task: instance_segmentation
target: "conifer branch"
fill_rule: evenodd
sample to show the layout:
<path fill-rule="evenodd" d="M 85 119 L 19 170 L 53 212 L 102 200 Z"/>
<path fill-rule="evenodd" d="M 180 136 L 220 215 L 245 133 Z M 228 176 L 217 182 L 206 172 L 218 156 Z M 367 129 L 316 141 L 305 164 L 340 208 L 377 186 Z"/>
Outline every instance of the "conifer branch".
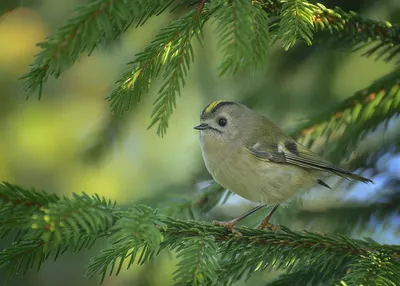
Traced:
<path fill-rule="evenodd" d="M 3 237 L 11 231 L 15 232 L 14 244 L 2 251 L 0 261 L 0 269 L 8 268 L 12 271 L 19 271 L 23 267 L 23 274 L 36 264 L 38 268 L 49 257 L 51 249 L 55 254 L 55 259 L 66 250 L 78 251 L 84 248 L 90 248 L 97 239 L 106 233 L 113 222 L 114 218 L 113 210 L 114 204 L 98 197 L 84 194 L 80 196 L 74 194 L 72 199 L 42 192 L 38 192 L 34 190 L 28 190 L 4 182 L 0 187 L 0 233 Z"/>
<path fill-rule="evenodd" d="M 56 203 L 50 204 L 46 207 L 42 208 L 43 215 L 32 218 L 33 222 L 30 227 L 36 232 L 34 236 L 38 235 L 45 243 L 45 247 L 54 248 L 63 243 L 76 246 L 81 243 L 82 235 L 93 236 L 93 240 L 100 233 L 106 230 L 113 222 L 112 208 L 116 205 L 97 196 L 90 196 L 83 194 L 79 196 L 74 194 L 72 199 L 66 198 L 62 198 Z"/>
<path fill-rule="evenodd" d="M 222 51 L 223 55 L 223 59 L 219 67 L 220 75 L 227 74 L 234 74 L 239 70 L 249 66 L 254 67 L 265 64 L 269 44 L 268 17 L 258 1 L 252 2 L 248 0 L 238 0 L 224 1 L 212 1 L 210 6 L 217 23 L 215 32 L 219 40 L 218 46 Z"/>
<path fill-rule="evenodd" d="M 149 90 L 152 80 L 162 72 L 163 84 L 154 105 L 150 127 L 157 124 L 157 133 L 163 137 L 168 126 L 168 121 L 176 105 L 176 96 L 185 84 L 184 79 L 193 60 L 193 50 L 190 39 L 195 35 L 200 40 L 200 30 L 211 14 L 219 21 L 216 31 L 224 57 L 219 69 L 221 74 L 234 73 L 241 68 L 255 68 L 265 65 L 269 43 L 269 31 L 283 39 L 285 48 L 291 47 L 300 35 L 310 45 L 315 31 L 334 39 L 349 40 L 356 49 L 371 43 L 377 44 L 366 52 L 367 56 L 374 54 L 387 60 L 393 59 L 400 51 L 400 26 L 362 18 L 354 12 L 346 13 L 339 8 L 329 9 L 320 4 L 313 5 L 304 0 L 292 0 L 288 1 L 268 0 L 258 1 L 240 0 L 228 1 L 222 0 L 209 2 L 197 0 L 195 10 L 168 25 L 150 44 L 131 64 L 131 68 L 127 70 L 117 82 L 117 86 L 108 98 L 111 102 L 111 110 L 120 113 L 128 109 L 133 99 L 139 100 Z M 174 0 L 91 0 L 88 4 L 78 8 L 76 17 L 71 19 L 44 42 L 37 44 L 43 49 L 36 57 L 27 74 L 22 77 L 25 83 L 25 89 L 29 91 L 39 90 L 39 99 L 42 93 L 42 88 L 49 75 L 53 74 L 57 77 L 77 60 L 84 51 L 91 53 L 97 46 L 109 44 L 122 34 L 131 24 L 142 25 L 149 17 L 160 14 L 171 5 Z M 269 16 L 275 19 L 269 23 Z"/>
<path fill-rule="evenodd" d="M 178 253 L 177 258 L 179 259 L 178 268 L 174 273 L 175 274 L 174 279 L 177 285 L 183 285 L 189 283 L 191 285 L 202 285 L 209 284 L 216 285 L 218 278 L 219 263 L 218 258 L 218 247 L 212 236 L 204 236 L 189 238 L 180 240 L 180 244 L 177 248 Z M 171 250 L 175 250 L 173 247 Z"/>
<path fill-rule="evenodd" d="M 331 282 L 333 281 L 338 281 L 342 276 L 343 278 L 343 273 L 339 273 L 346 271 L 338 271 L 332 276 L 325 273 L 318 272 L 313 270 L 310 266 L 308 269 L 290 273 L 280 275 L 276 278 L 270 282 L 265 285 L 268 286 L 293 286 L 316 285 L 320 286 L 327 285 L 336 285 Z"/>
<path fill-rule="evenodd" d="M 45 42 L 37 43 L 42 50 L 35 58 L 34 63 L 30 66 L 30 70 L 21 78 L 25 83 L 25 90 L 32 92 L 39 88 L 39 100 L 41 96 L 43 84 L 47 80 L 48 76 L 54 74 L 56 78 L 67 68 L 77 61 L 82 53 L 86 52 L 90 55 L 99 45 L 106 45 L 114 41 L 130 26 L 135 23 L 138 26 L 146 22 L 149 17 L 162 12 L 171 4 L 173 0 L 92 0 L 76 9 L 77 16 L 71 19 L 63 26 L 59 28 L 55 34 L 47 38 Z"/>
<path fill-rule="evenodd" d="M 282 5 L 280 17 L 279 30 L 276 37 L 283 39 L 284 42 L 283 47 L 287 50 L 294 46 L 299 36 L 303 38 L 308 45 L 311 45 L 313 36 L 314 22 L 313 24 L 314 14 L 312 8 L 317 8 L 304 0 L 284 0 Z"/>
<path fill-rule="evenodd" d="M 133 95 L 138 102 L 142 95 L 148 92 L 151 81 L 164 69 L 163 84 L 159 91 L 159 95 L 154 104 L 152 115 L 153 119 L 149 127 L 159 122 L 157 132 L 160 136 L 164 135 L 168 126 L 168 120 L 171 115 L 176 104 L 176 93 L 180 94 L 180 90 L 185 84 L 184 78 L 186 75 L 194 56 L 191 40 L 194 35 L 200 40 L 201 32 L 202 27 L 210 15 L 207 10 L 203 9 L 196 9 L 187 15 L 171 23 L 161 31 L 144 51 L 138 54 L 136 60 L 130 63 L 131 67 L 125 72 L 121 79 L 117 81 L 117 86 L 108 98 L 111 103 L 111 110 L 117 113 L 121 113 L 129 109 Z"/>
<path fill-rule="evenodd" d="M 161 233 L 167 237 L 160 249 L 165 248 L 168 244 L 181 243 L 183 239 L 207 237 L 213 237 L 214 242 L 219 246 L 219 253 L 221 257 L 221 269 L 218 273 L 218 283 L 230 284 L 242 278 L 245 274 L 250 275 L 257 270 L 269 268 L 278 268 L 285 269 L 289 272 L 296 271 L 314 261 L 313 267 L 318 266 L 315 271 L 331 272 L 342 269 L 351 264 L 357 258 L 370 252 L 385 251 L 392 263 L 400 263 L 400 249 L 395 246 L 383 246 L 374 242 L 355 240 L 342 236 L 322 235 L 306 232 L 295 232 L 283 227 L 277 233 L 255 230 L 242 227 L 238 229 L 244 236 L 240 238 L 235 237 L 230 231 L 223 228 L 192 221 L 185 221 L 162 217 L 158 220 L 164 223 L 165 227 L 158 227 Z M 186 272 L 190 272 L 188 267 Z"/>
<path fill-rule="evenodd" d="M 48 257 L 49 253 L 44 251 L 43 247 L 44 243 L 39 240 L 25 240 L 27 241 L 22 241 L 2 250 L 0 254 L 0 270 L 8 270 L 8 274 L 5 283 L 6 284 L 8 283 L 11 277 L 17 273 L 22 273 L 24 276 L 28 270 L 36 267 L 37 271 L 39 271 L 42 264 Z"/>
<path fill-rule="evenodd" d="M 320 3 L 316 4 L 320 9 L 316 15 L 314 20 L 316 32 L 329 32 L 324 36 L 329 37 L 330 42 L 342 43 L 347 42 L 357 50 L 374 44 L 374 46 L 366 51 L 363 55 L 368 56 L 376 55 L 376 59 L 384 57 L 384 61 L 390 61 L 400 54 L 400 25 L 387 22 L 382 22 L 363 18 L 354 12 L 345 12 L 337 6 L 333 9 L 328 9 Z"/>
<path fill-rule="evenodd" d="M 14 185 L 9 184 L 4 182 L 3 184 L 0 184 L 0 237 L 3 237 L 15 228 L 21 235 L 28 228 L 30 227 L 29 222 L 33 216 L 42 213 L 41 209 L 48 204 L 57 202 L 60 198 L 53 194 L 47 194 L 43 192 L 38 192 L 34 190 L 26 190 Z M 18 235 L 16 239 L 20 236 Z"/>
<path fill-rule="evenodd" d="M 157 227 L 165 227 L 164 223 L 160 221 L 157 212 L 148 207 L 142 206 L 137 206 L 127 211 L 117 211 L 119 218 L 110 230 L 111 236 L 110 240 L 113 241 L 113 246 L 101 251 L 100 255 L 93 259 L 89 265 L 87 273 L 90 277 L 97 273 L 102 273 L 101 281 L 102 283 L 107 273 L 110 275 L 114 273 L 117 275 L 121 271 L 124 261 L 129 259 L 126 267 L 129 269 L 133 263 L 143 264 L 156 254 L 155 252 L 162 242 L 162 236 Z"/>
<path fill-rule="evenodd" d="M 368 257 L 372 254 L 383 253 L 382 259 L 396 265 L 390 268 L 392 272 L 400 261 L 400 250 L 399 246 L 381 245 L 372 241 L 357 240 L 338 235 L 323 235 L 307 232 L 292 231 L 282 226 L 277 232 L 259 230 L 242 227 L 238 229 L 244 236 L 238 238 L 225 228 L 194 221 L 185 221 L 165 216 L 146 206 L 135 206 L 130 210 L 124 211 L 116 209 L 111 203 L 97 197 L 98 196 L 76 196 L 72 199 L 64 198 L 41 207 L 42 215 L 36 215 L 27 220 L 25 225 L 26 233 L 13 245 L 3 250 L 0 256 L 0 269 L 11 269 L 11 274 L 20 269 L 28 270 L 36 265 L 40 267 L 41 263 L 53 253 L 56 258 L 68 250 L 78 251 L 90 248 L 98 237 L 107 237 L 112 244 L 91 261 L 88 270 L 90 276 L 99 273 L 104 277 L 108 273 L 119 273 L 124 261 L 128 261 L 127 268 L 134 263 L 143 264 L 153 258 L 163 249 L 177 250 L 182 260 L 176 273 L 176 280 L 201 284 L 216 281 L 223 281 L 228 284 L 258 269 L 274 268 L 285 269 L 289 272 L 301 271 L 301 267 L 317 263 L 319 271 L 328 272 L 342 269 L 348 265 L 353 265 L 356 259 Z M 1 188 L 1 211 L 10 204 L 21 205 L 21 200 L 6 188 Z M 29 194 L 36 203 L 40 200 L 36 192 L 25 190 L 19 192 Z M 239 266 L 236 261 L 247 261 Z M 20 228 L 19 222 L 15 222 L 16 229 Z M 80 212 L 84 205 L 85 212 Z"/>
<path fill-rule="evenodd" d="M 330 111 L 322 113 L 299 127 L 289 134 L 307 146 L 311 146 L 318 137 L 323 136 L 328 137 L 340 128 L 343 135 L 331 153 L 342 151 L 347 147 L 351 147 L 351 143 L 354 143 L 369 131 L 373 131 L 378 125 L 384 122 L 400 112 L 400 70 L 396 70 L 382 78 L 363 90 L 356 92 L 353 96 L 348 98 Z"/>
<path fill-rule="evenodd" d="M 355 48 L 355 50 L 362 48 L 375 43 L 374 46 L 364 53 L 365 57 L 377 54 L 377 58 L 384 57 L 384 60 L 389 61 L 393 59 L 400 54 L 400 25 L 363 18 L 353 11 L 347 12 L 338 7 L 330 9 L 319 3 L 313 5 L 301 0 L 280 1 L 278 0 L 262 0 L 264 10 L 271 16 L 275 16 L 275 22 L 279 22 L 279 29 L 277 34 L 283 36 L 281 32 L 287 30 L 294 25 L 288 18 L 287 21 L 282 21 L 281 15 L 284 8 L 292 7 L 293 8 L 296 2 L 308 8 L 303 24 L 304 29 L 311 26 L 308 21 L 312 13 L 312 19 L 316 40 L 320 39 L 324 41 L 327 39 L 334 43 L 342 43 L 345 41 Z M 276 32 L 277 25 L 270 25 L 271 29 Z M 309 43 L 311 42 L 310 34 L 305 34 L 304 36 L 308 35 Z"/>
<path fill-rule="evenodd" d="M 163 76 L 163 84 L 158 92 L 159 96 L 155 101 L 152 113 L 153 118 L 148 128 L 150 128 L 158 122 L 157 134 L 163 136 L 165 135 L 168 125 L 169 119 L 176 107 L 176 94 L 180 95 L 180 91 L 185 85 L 185 78 L 190 67 L 191 62 L 194 60 L 194 53 L 191 41 L 192 37 L 195 35 L 201 43 L 201 29 L 208 18 L 208 13 L 199 8 L 186 18 L 186 25 L 181 25 L 181 23 L 174 23 L 176 26 L 171 25 L 171 29 L 176 33 L 173 39 L 165 44 L 163 48 L 167 50 L 166 53 L 163 53 L 164 58 L 165 72 Z"/>
<path fill-rule="evenodd" d="M 320 249 L 332 253 L 354 256 L 366 255 L 370 251 L 386 250 L 390 252 L 390 257 L 395 260 L 400 260 L 400 246 L 381 245 L 377 243 L 352 239 L 340 235 L 336 236 L 325 234 L 318 234 L 305 231 L 299 232 L 290 230 L 281 225 L 279 232 L 266 231 L 241 227 L 237 228 L 242 233 L 242 237 L 238 238 L 227 229 L 222 227 L 215 226 L 194 221 L 185 221 L 166 217 L 160 220 L 165 224 L 166 228 L 159 228 L 160 232 L 178 237 L 197 237 L 205 233 L 210 236 L 214 237 L 215 241 L 222 243 L 229 242 L 235 244 L 238 248 L 252 246 L 252 247 L 261 246 L 268 246 L 269 248 L 282 247 L 289 248 L 300 252 L 305 249 Z"/>
<path fill-rule="evenodd" d="M 253 4 L 254 8 L 253 23 L 253 35 L 250 42 L 250 45 L 252 48 L 253 55 L 249 59 L 247 66 L 255 71 L 264 67 L 267 62 L 268 56 L 268 52 L 271 40 L 270 37 L 269 27 L 270 25 L 267 12 L 265 13 L 260 2 L 254 0 Z"/>
<path fill-rule="evenodd" d="M 360 258 L 355 261 L 349 266 L 349 270 L 346 274 L 341 281 L 345 283 L 345 285 L 389 285 L 394 286 L 398 284 L 398 275 L 400 272 L 400 265 L 392 262 L 394 261 L 387 257 L 385 251 L 377 251 L 375 252 L 369 252 L 365 255 L 360 256 Z"/>
<path fill-rule="evenodd" d="M 202 278 L 208 275 L 209 279 L 205 284 L 212 285 L 211 281 L 215 279 L 215 272 L 219 283 L 225 285 L 229 285 L 245 276 L 249 277 L 255 271 L 269 268 L 284 269 L 289 273 L 298 271 L 305 267 L 313 268 L 317 273 L 325 272 L 326 276 L 333 275 L 333 272 L 343 270 L 360 257 L 373 253 L 385 253 L 387 260 L 396 265 L 400 263 L 400 249 L 396 246 L 380 245 L 372 241 L 364 241 L 351 239 L 343 236 L 324 235 L 307 232 L 294 232 L 282 226 L 277 233 L 251 229 L 243 227 L 238 229 L 243 235 L 239 238 L 235 236 L 227 229 L 194 221 L 184 221 L 154 214 L 153 220 L 157 221 L 156 227 L 165 238 L 159 246 L 144 244 L 140 244 L 129 253 L 113 252 L 120 242 L 118 241 L 94 259 L 89 267 L 91 275 L 98 273 L 104 276 L 109 268 L 115 269 L 115 261 L 110 264 L 109 260 L 113 257 L 134 261 L 136 256 L 143 251 L 138 263 L 142 264 L 151 259 L 163 249 L 167 248 L 185 251 L 185 241 L 195 242 L 182 256 L 191 256 L 191 263 L 180 263 L 178 273 L 183 275 L 189 284 L 199 282 L 199 276 L 188 278 L 189 273 L 193 274 L 194 269 L 199 270 L 200 260 L 194 258 L 208 248 L 210 252 L 218 245 L 218 253 L 213 252 L 214 258 L 216 254 L 220 256 L 219 268 L 215 268 L 215 261 L 211 262 L 211 269 L 207 269 L 208 273 L 202 273 Z M 137 232 L 130 230 L 133 232 L 125 231 L 126 234 L 133 233 L 133 237 L 127 239 L 136 239 Z M 400 273 L 396 272 L 394 277 L 398 277 Z M 157 236 L 154 232 L 152 235 L 155 239 Z M 134 246 L 130 245 L 130 250 Z"/>

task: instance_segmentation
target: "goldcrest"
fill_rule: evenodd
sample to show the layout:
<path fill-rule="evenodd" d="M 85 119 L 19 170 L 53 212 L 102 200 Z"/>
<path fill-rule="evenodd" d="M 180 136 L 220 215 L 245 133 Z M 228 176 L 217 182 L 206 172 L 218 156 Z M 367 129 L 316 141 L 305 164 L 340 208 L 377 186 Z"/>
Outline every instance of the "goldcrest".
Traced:
<path fill-rule="evenodd" d="M 228 222 L 215 222 L 216 224 L 225 226 L 235 232 L 234 225 L 242 219 L 267 205 L 275 205 L 274 210 L 258 225 L 261 229 L 266 227 L 276 229 L 269 221 L 273 213 L 279 205 L 286 202 L 300 192 L 318 184 L 331 188 L 321 180 L 328 174 L 332 174 L 346 178 L 357 180 L 366 183 L 371 183 L 371 180 L 358 175 L 333 165 L 286 135 L 276 124 L 242 104 L 230 101 L 214 101 L 205 107 L 200 116 L 200 124 L 193 128 L 200 131 L 200 143 L 203 158 L 207 169 L 217 183 L 244 198 L 259 203 L 259 205 L 240 217 Z"/>

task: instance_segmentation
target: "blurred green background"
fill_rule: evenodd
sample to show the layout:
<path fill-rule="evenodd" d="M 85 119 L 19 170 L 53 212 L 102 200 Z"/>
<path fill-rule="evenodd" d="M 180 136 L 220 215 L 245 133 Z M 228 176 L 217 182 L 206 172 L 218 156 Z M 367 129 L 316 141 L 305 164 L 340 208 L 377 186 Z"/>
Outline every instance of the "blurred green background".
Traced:
<path fill-rule="evenodd" d="M 28 101 L 18 79 L 27 69 L 38 49 L 35 45 L 74 15 L 73 9 L 85 0 L 54 0 L 20 1 L 21 7 L 13 9 L 16 1 L 0 0 L 0 11 L 6 12 L 0 17 L 0 180 L 66 195 L 76 192 L 94 193 L 116 200 L 120 204 L 128 205 L 147 198 L 152 198 L 172 190 L 193 191 L 195 182 L 210 179 L 202 161 L 197 132 L 191 128 L 198 123 L 200 110 L 212 100 L 223 99 L 240 101 L 266 115 L 286 129 L 328 108 L 370 84 L 374 80 L 393 70 L 394 64 L 361 57 L 361 52 L 351 54 L 346 52 L 301 44 L 286 53 L 278 44 L 271 48 L 267 69 L 254 75 L 244 72 L 232 77 L 218 78 L 217 69 L 221 56 L 217 49 L 212 24 L 205 25 L 203 48 L 196 42 L 195 60 L 165 138 L 156 137 L 155 128 L 147 130 L 157 86 L 121 119 L 110 116 L 108 102 L 104 100 L 129 61 L 147 44 L 162 26 L 179 16 L 182 11 L 153 18 L 139 29 L 131 29 L 113 46 L 96 50 L 90 57 L 84 56 L 57 80 L 50 79 L 45 87 L 42 100 L 37 101 L 34 94 Z M 104 244 L 100 243 L 90 252 L 64 255 L 56 264 L 48 260 L 38 274 L 31 270 L 25 278 L 14 277 L 10 285 L 98 285 L 99 279 L 84 279 L 85 266 Z M 117 277 L 107 278 L 104 285 L 170 285 L 176 261 L 168 255 L 163 255 L 154 263 L 124 271 Z M 339 6 L 345 10 L 353 10 L 372 19 L 400 22 L 400 1 L 349 1 L 320 1 L 329 7 Z M 250 204 L 236 199 L 229 204 L 217 207 L 210 216 L 230 218 L 243 212 Z M 269 274 L 262 273 L 239 285 L 260 285 Z M 370 231 L 366 234 L 389 243 L 400 243 L 399 239 L 386 240 L 383 236 Z M 322 209 L 328 193 L 324 192 L 318 202 Z M 299 221 L 295 228 L 307 228 L 307 222 Z M 392 173 L 400 177 L 399 168 Z"/>

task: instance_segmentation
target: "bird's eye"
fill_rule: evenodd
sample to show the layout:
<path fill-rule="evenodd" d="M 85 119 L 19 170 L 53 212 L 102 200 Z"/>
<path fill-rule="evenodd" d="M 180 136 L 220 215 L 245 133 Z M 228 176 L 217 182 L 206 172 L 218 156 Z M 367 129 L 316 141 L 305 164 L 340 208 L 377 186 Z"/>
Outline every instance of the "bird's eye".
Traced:
<path fill-rule="evenodd" d="M 218 121 L 219 126 L 223 127 L 227 124 L 227 120 L 224 118 L 220 118 Z"/>

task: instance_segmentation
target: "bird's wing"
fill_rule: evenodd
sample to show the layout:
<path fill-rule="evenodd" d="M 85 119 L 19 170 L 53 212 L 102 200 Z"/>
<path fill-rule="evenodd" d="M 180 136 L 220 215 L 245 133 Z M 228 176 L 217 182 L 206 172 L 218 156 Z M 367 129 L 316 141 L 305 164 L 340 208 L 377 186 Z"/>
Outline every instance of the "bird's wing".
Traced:
<path fill-rule="evenodd" d="M 335 166 L 290 138 L 285 138 L 277 144 L 270 144 L 267 139 L 264 137 L 252 146 L 248 146 L 248 151 L 259 159 L 277 163 L 295 165 L 307 169 L 329 172 L 344 178 L 357 180 L 366 183 L 372 183 L 371 180 Z"/>

